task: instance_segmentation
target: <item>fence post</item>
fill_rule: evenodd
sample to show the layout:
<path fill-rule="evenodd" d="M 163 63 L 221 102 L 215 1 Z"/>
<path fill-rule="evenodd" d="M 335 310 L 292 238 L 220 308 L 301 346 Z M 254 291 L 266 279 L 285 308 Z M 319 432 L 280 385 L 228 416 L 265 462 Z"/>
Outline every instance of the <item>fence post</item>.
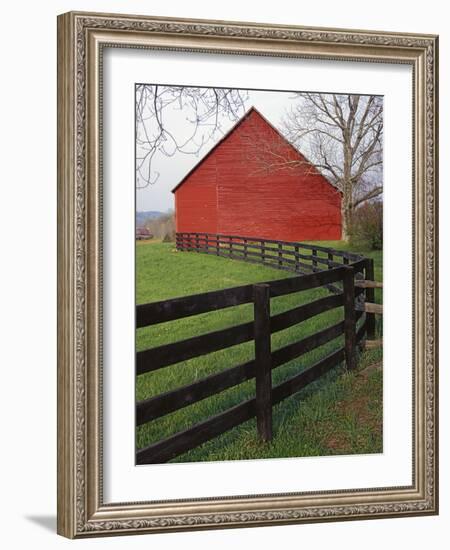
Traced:
<path fill-rule="evenodd" d="M 283 261 L 283 256 L 282 243 L 279 243 L 278 246 L 278 263 L 279 267 L 282 267 Z"/>
<path fill-rule="evenodd" d="M 260 241 L 261 245 L 261 259 L 264 264 L 265 258 L 265 241 Z"/>
<path fill-rule="evenodd" d="M 371 339 L 375 338 L 375 313 L 366 313 L 366 319 L 367 338 Z M 371 281 L 375 281 L 374 266 L 374 259 L 366 259 L 365 274 L 365 279 Z M 375 288 L 367 288 L 365 292 L 366 292 L 366 301 L 373 303 L 375 302 Z"/>
<path fill-rule="evenodd" d="M 247 259 L 248 246 L 247 242 L 248 243 L 247 239 L 244 239 L 244 259 Z"/>
<path fill-rule="evenodd" d="M 230 235 L 229 240 L 229 256 L 232 257 L 232 238 Z"/>
<path fill-rule="evenodd" d="M 205 235 L 205 244 L 206 252 L 208 255 L 209 251 L 209 235 L 207 232 Z"/>
<path fill-rule="evenodd" d="M 344 323 L 345 345 L 345 350 L 346 366 L 349 371 L 356 367 L 356 323 L 355 300 L 354 269 L 348 266 L 344 271 L 343 282 L 344 306 Z"/>
<path fill-rule="evenodd" d="M 200 252 L 199 247 L 199 236 L 197 232 L 196 235 L 196 252 L 198 253 Z"/>
<path fill-rule="evenodd" d="M 270 441 L 272 438 L 272 384 L 271 369 L 272 365 L 271 350 L 270 323 L 270 286 L 267 284 L 255 284 L 253 287 L 254 309 L 254 326 L 256 386 L 256 413 L 258 434 L 263 441 Z"/>
<path fill-rule="evenodd" d="M 315 272 L 317 267 L 317 259 L 315 259 L 317 256 L 317 251 L 316 249 L 312 249 L 312 267 L 313 272 Z"/>
<path fill-rule="evenodd" d="M 328 258 L 329 262 L 332 262 L 334 258 L 334 257 L 332 253 L 328 253 Z M 331 263 L 328 263 L 328 269 L 332 269 L 333 267 Z"/>
<path fill-rule="evenodd" d="M 219 234 L 216 234 L 216 255 L 219 256 Z"/>
<path fill-rule="evenodd" d="M 299 250 L 299 246 L 297 245 L 296 244 L 294 248 L 295 254 L 295 272 L 297 272 L 299 271 L 298 258 Z"/>

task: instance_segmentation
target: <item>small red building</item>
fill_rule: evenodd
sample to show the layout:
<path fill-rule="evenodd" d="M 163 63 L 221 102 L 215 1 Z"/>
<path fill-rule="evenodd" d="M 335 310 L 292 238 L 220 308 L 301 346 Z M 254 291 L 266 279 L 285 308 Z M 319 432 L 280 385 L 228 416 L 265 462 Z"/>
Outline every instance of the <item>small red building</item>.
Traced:
<path fill-rule="evenodd" d="M 309 240 L 339 240 L 341 236 L 341 193 L 299 152 L 280 133 L 258 110 L 252 107 L 182 180 L 172 191 L 175 195 L 176 232 L 199 232 L 249 236 L 278 240 L 294 241 Z"/>
<path fill-rule="evenodd" d="M 147 228 L 143 227 L 136 227 L 136 240 L 143 240 L 152 239 L 153 235 Z"/>

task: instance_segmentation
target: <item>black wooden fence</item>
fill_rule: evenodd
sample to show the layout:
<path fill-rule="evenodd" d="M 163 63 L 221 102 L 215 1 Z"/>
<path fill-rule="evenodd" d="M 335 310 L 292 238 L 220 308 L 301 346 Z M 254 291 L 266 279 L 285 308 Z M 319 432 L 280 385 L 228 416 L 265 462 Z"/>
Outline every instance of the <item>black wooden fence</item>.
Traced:
<path fill-rule="evenodd" d="M 255 379 L 255 397 L 167 438 L 137 450 L 136 460 L 138 464 L 162 463 L 186 452 L 252 418 L 257 417 L 258 433 L 264 441 L 272 438 L 272 407 L 295 393 L 344 361 L 348 369 L 354 369 L 356 360 L 356 346 L 366 336 L 368 315 L 355 309 L 355 301 L 365 290 L 354 286 L 355 274 L 366 268 L 366 259 L 357 259 L 350 265 L 329 266 L 325 270 L 291 278 L 237 287 L 137 306 L 137 328 L 158 324 L 199 314 L 249 303 L 254 303 L 254 321 L 138 352 L 136 358 L 137 376 L 160 369 L 179 362 L 253 340 L 255 352 L 253 360 L 208 376 L 193 383 L 136 403 L 136 422 L 138 426 L 202 400 L 251 379 Z M 271 334 L 300 323 L 319 314 L 338 307 L 344 307 L 344 320 L 277 350 L 271 351 Z M 289 379 L 273 387 L 271 377 L 272 370 L 333 340 L 344 334 L 344 345 Z M 342 285 L 341 291 L 275 315 L 270 315 L 270 299 L 276 297 L 337 283 Z M 359 328 L 356 322 L 362 318 Z"/>
<path fill-rule="evenodd" d="M 344 265 L 351 265 L 355 267 L 356 277 L 370 281 L 374 281 L 374 263 L 372 259 L 348 251 L 338 250 L 316 244 L 309 244 L 300 242 L 284 241 L 236 235 L 214 234 L 209 233 L 177 232 L 176 237 L 176 246 L 178 251 L 204 253 L 252 263 L 262 263 L 269 267 L 301 274 L 314 273 Z M 375 334 L 375 313 L 367 313 L 367 332 L 369 338 L 373 338 Z M 365 288 L 365 302 L 373 303 L 375 299 L 375 288 Z M 333 292 L 340 293 L 342 289 L 332 284 L 327 284 L 327 288 Z"/>

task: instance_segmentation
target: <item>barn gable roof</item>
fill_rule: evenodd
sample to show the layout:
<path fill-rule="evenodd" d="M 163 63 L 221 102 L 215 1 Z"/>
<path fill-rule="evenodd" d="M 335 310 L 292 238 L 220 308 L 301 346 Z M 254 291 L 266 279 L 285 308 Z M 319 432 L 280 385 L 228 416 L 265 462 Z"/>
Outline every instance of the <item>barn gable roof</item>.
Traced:
<path fill-rule="evenodd" d="M 226 139 L 247 119 L 252 112 L 256 112 L 265 122 L 269 126 L 282 138 L 282 140 L 294 150 L 296 154 L 302 156 L 304 160 L 314 166 L 314 164 L 307 159 L 304 154 L 294 147 L 292 143 L 287 140 L 285 136 L 263 115 L 261 113 L 256 107 L 252 106 L 220 139 L 185 175 L 181 180 L 171 191 L 174 194 L 189 177 Z M 326 181 L 334 189 L 340 192 L 329 180 L 329 179 L 318 170 L 318 172 Z"/>

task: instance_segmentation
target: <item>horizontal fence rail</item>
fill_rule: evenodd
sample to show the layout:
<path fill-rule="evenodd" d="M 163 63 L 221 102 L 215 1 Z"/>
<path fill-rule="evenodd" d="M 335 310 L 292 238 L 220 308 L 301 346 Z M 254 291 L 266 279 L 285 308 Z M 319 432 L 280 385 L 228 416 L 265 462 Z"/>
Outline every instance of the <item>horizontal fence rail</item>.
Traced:
<path fill-rule="evenodd" d="M 203 313 L 252 302 L 252 285 L 247 285 L 238 287 L 183 297 L 146 304 L 138 305 L 136 309 L 136 327 L 139 328 L 150 325 L 165 322 Z"/>

